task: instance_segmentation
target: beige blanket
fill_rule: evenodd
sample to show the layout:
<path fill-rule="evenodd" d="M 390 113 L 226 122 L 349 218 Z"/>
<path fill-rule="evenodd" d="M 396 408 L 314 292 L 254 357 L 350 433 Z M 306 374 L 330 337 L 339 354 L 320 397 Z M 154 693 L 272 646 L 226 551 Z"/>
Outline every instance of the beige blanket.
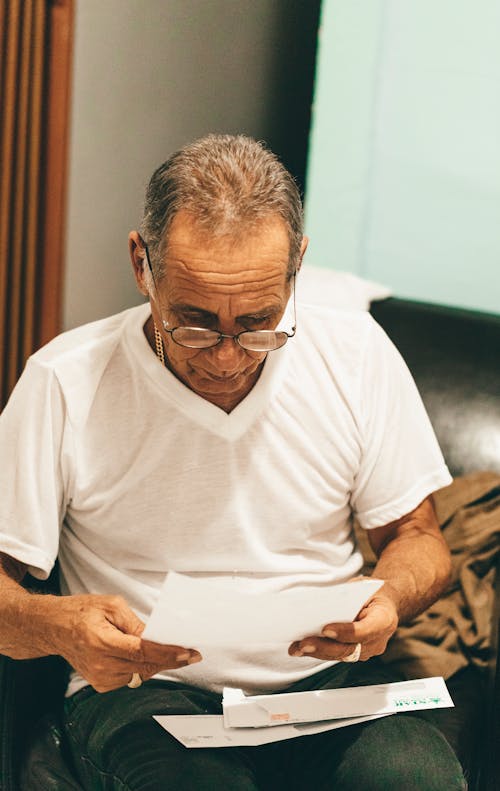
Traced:
<path fill-rule="evenodd" d="M 500 476 L 494 473 L 478 473 L 455 479 L 452 484 L 435 493 L 434 498 L 438 519 L 452 554 L 453 576 L 449 591 L 423 613 L 408 624 L 401 626 L 390 642 L 382 659 L 387 663 L 395 663 L 406 678 L 433 676 L 448 677 L 470 663 L 485 668 L 493 649 L 491 645 L 491 627 L 494 602 L 494 581 L 496 560 L 500 547 Z M 365 531 L 355 526 L 356 535 L 365 559 L 364 573 L 371 574 L 375 560 Z"/>

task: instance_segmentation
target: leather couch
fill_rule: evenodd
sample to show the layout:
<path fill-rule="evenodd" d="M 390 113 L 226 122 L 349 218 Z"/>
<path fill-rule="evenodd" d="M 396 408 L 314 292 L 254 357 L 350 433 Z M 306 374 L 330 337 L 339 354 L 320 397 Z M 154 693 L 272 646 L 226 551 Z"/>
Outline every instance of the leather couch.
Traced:
<path fill-rule="evenodd" d="M 404 357 L 416 381 L 451 473 L 455 477 L 486 470 L 500 473 L 500 316 L 479 312 L 393 298 L 372 303 L 371 313 L 392 339 Z M 449 678 L 446 682 L 456 708 L 440 711 L 442 729 L 455 749 L 465 769 L 471 791 L 500 791 L 500 759 L 498 755 L 500 742 L 500 670 L 497 665 L 500 606 L 500 564 L 497 559 L 495 602 L 490 614 L 492 651 L 488 667 L 481 673 L 471 666 Z"/>
<path fill-rule="evenodd" d="M 500 316 L 427 304 L 389 298 L 372 304 L 371 312 L 400 349 L 414 375 L 452 474 L 456 476 L 479 470 L 500 471 Z M 18 791 L 20 773 L 28 767 L 31 780 L 28 787 L 36 791 L 78 791 L 57 717 L 67 676 L 66 664 L 58 657 L 16 661 L 0 656 L 0 791 Z M 495 649 L 485 673 L 470 666 L 449 678 L 448 685 L 456 706 L 445 713 L 444 728 L 466 769 L 470 789 L 477 791 L 494 791 L 500 788 L 500 763 L 497 754 L 500 743 L 500 718 L 497 688 L 499 682 Z M 493 641 L 496 647 L 499 610 L 496 605 L 491 615 Z M 56 573 L 45 586 L 57 586 Z M 27 584 L 40 585 L 32 579 Z"/>

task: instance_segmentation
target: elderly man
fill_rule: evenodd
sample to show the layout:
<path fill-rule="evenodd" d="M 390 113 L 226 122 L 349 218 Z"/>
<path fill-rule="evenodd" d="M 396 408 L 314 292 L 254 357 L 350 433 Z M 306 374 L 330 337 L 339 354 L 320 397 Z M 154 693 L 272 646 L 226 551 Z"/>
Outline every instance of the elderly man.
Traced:
<path fill-rule="evenodd" d="M 272 786 L 323 789 L 464 789 L 461 767 L 444 737 L 426 718 L 400 715 L 259 748 L 186 750 L 152 719 L 152 714 L 220 713 L 222 686 L 239 686 L 249 693 L 351 686 L 392 680 L 378 660 L 399 623 L 423 610 L 444 591 L 451 562 L 434 515 L 431 494 L 450 479 L 412 379 L 393 346 L 368 314 L 295 305 L 295 284 L 308 241 L 302 234 L 302 208 L 294 181 L 272 153 L 248 137 L 209 136 L 180 150 L 155 172 L 149 184 L 141 232 L 130 233 L 129 248 L 138 289 L 149 300 L 141 306 L 61 335 L 31 358 L 1 419 L 0 590 L 0 651 L 16 659 L 60 653 L 72 668 L 65 706 L 65 728 L 83 789 L 256 789 Z M 353 514 L 368 534 L 379 561 L 374 574 L 385 583 L 351 624 L 331 623 L 288 647 L 230 643 L 205 661 L 196 645 L 162 645 L 141 639 L 142 630 L 170 569 L 201 581 L 216 579 L 221 585 L 273 596 L 300 584 L 320 590 L 358 575 L 363 562 L 351 532 Z M 59 557 L 62 597 L 31 595 L 20 584 L 26 571 L 44 579 Z"/>

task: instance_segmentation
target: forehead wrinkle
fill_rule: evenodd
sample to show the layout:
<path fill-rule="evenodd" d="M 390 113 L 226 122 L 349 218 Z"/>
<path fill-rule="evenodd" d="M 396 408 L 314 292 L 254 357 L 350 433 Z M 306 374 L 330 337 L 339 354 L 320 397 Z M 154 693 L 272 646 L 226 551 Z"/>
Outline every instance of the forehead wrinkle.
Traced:
<path fill-rule="evenodd" d="M 235 316 L 242 316 L 256 314 L 267 311 L 277 313 L 283 311 L 287 301 L 288 296 L 283 286 L 279 287 L 275 284 L 270 288 L 263 288 L 261 282 L 256 282 L 250 285 L 239 282 L 231 286 L 217 284 L 215 288 L 205 281 L 199 287 L 189 279 L 186 283 L 174 281 L 164 292 L 164 302 L 170 309 L 180 311 L 184 309 L 198 310 L 217 315 L 223 314 Z"/>
<path fill-rule="evenodd" d="M 167 281 L 169 271 L 171 276 L 180 278 L 187 283 L 205 285 L 215 279 L 215 284 L 235 290 L 239 287 L 246 288 L 253 280 L 257 284 L 266 284 L 274 281 L 281 282 L 286 281 L 286 263 L 272 259 L 269 266 L 262 267 L 257 264 L 246 264 L 242 267 L 239 263 L 233 262 L 226 266 L 223 262 L 206 259 L 191 259 L 191 261 L 177 258 L 165 261 Z M 205 263 L 206 267 L 199 268 L 199 263 Z"/>
<path fill-rule="evenodd" d="M 202 297 L 229 296 L 247 295 L 252 294 L 253 299 L 267 299 L 271 297 L 281 302 L 286 296 L 285 289 L 286 279 L 281 276 L 271 275 L 257 277 L 257 271 L 252 278 L 243 280 L 238 274 L 220 279 L 218 273 L 211 272 L 196 277 L 177 275 L 165 279 L 165 293 L 171 300 L 186 303 L 193 299 L 198 300 Z"/>
<path fill-rule="evenodd" d="M 289 294 L 289 282 L 287 278 L 289 258 L 288 237 L 273 227 L 270 234 L 266 231 L 257 238 L 247 238 L 240 240 L 221 240 L 193 235 L 191 225 L 181 222 L 170 236 L 164 259 L 163 293 L 169 305 L 187 306 L 221 316 L 240 316 L 256 314 L 272 305 L 272 311 L 279 312 L 284 310 Z"/>

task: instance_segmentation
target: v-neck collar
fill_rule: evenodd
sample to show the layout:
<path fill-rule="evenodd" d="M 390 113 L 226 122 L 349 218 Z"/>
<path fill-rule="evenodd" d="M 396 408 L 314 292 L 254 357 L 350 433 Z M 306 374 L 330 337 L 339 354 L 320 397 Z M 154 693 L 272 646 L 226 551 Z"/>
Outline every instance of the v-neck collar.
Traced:
<path fill-rule="evenodd" d="M 162 395 L 189 419 L 213 433 L 228 440 L 236 440 L 245 433 L 265 408 L 280 385 L 284 377 L 290 349 L 288 344 L 266 356 L 260 376 L 250 391 L 232 411 L 228 413 L 195 393 L 184 384 L 167 368 L 160 361 L 150 346 L 143 329 L 150 314 L 149 304 L 146 304 L 132 311 L 126 330 L 127 343 L 136 360 Z"/>

